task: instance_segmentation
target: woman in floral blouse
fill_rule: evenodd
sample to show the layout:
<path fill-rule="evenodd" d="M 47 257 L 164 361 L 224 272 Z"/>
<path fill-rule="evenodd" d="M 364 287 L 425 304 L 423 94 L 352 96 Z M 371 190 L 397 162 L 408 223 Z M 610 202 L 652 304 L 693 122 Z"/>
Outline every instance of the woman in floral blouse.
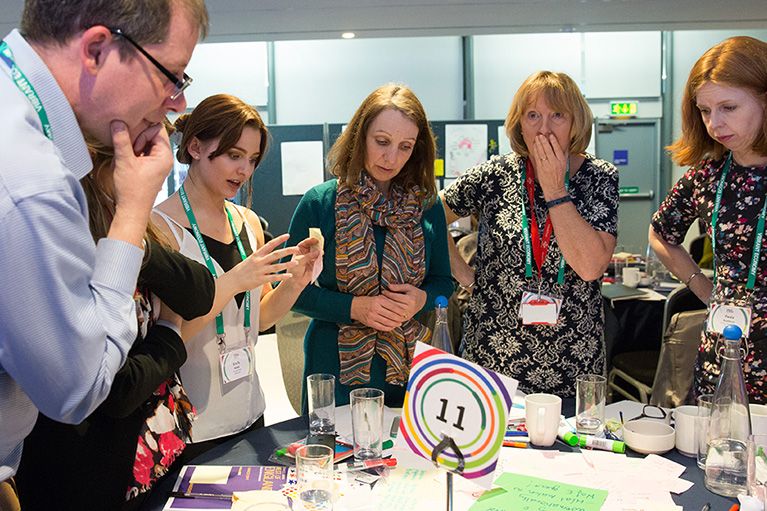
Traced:
<path fill-rule="evenodd" d="M 472 289 L 472 296 L 464 315 L 463 358 L 519 380 L 519 388 L 526 392 L 550 392 L 566 397 L 575 395 L 575 378 L 582 373 L 605 373 L 604 317 L 599 283 L 615 247 L 617 231 L 618 173 L 612 164 L 585 153 L 592 132 L 593 114 L 574 81 L 567 74 L 542 71 L 530 76 L 515 94 L 505 125 L 513 151 L 469 169 L 442 193 L 448 224 L 460 216 L 476 215 L 480 221 L 475 273 L 457 254 L 454 245 L 450 244 L 452 274 L 465 289 Z"/>
<path fill-rule="evenodd" d="M 748 37 L 733 37 L 718 44 L 706 52 L 692 68 L 684 93 L 682 108 L 682 136 L 668 148 L 678 165 L 693 165 L 673 188 L 653 218 L 649 234 L 650 243 L 664 264 L 704 302 L 709 304 L 709 315 L 695 369 L 695 390 L 697 394 L 713 392 L 719 377 L 719 365 L 715 349 L 723 326 L 732 322 L 731 317 L 740 317 L 739 326 L 747 332 L 743 365 L 747 391 L 752 402 L 766 403 L 767 371 L 764 360 L 767 346 L 767 258 L 763 221 L 767 206 L 767 43 Z M 681 244 L 688 228 L 697 218 L 704 222 L 713 241 L 715 275 L 713 279 L 706 278 Z M 732 313 L 727 319 L 723 314 L 726 310 Z"/>

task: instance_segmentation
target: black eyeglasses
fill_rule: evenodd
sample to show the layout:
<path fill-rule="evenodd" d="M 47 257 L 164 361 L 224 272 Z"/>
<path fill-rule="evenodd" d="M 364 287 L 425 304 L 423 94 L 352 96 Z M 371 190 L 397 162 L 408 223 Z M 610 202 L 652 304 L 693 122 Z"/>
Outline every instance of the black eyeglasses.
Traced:
<path fill-rule="evenodd" d="M 659 407 L 655 405 L 645 404 L 640 415 L 627 420 L 624 422 L 629 422 L 646 418 L 651 419 L 664 420 L 667 415 L 666 411 Z M 621 418 L 623 421 L 622 413 L 621 411 Z"/>
<path fill-rule="evenodd" d="M 173 101 L 179 98 L 184 91 L 192 83 L 193 79 L 185 73 L 183 73 L 183 79 L 181 79 L 161 64 L 150 54 L 134 40 L 120 29 L 107 27 L 113 35 L 123 38 L 131 44 L 143 55 L 175 85 L 176 91 L 169 97 Z"/>

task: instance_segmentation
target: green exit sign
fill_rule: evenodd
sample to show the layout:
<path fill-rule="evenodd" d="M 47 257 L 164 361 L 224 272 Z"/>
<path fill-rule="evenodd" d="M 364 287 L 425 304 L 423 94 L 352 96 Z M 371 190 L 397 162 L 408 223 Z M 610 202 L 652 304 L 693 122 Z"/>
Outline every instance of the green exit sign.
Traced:
<path fill-rule="evenodd" d="M 638 111 L 638 101 L 631 101 L 629 102 L 610 102 L 610 111 L 612 116 L 633 116 L 637 115 Z"/>

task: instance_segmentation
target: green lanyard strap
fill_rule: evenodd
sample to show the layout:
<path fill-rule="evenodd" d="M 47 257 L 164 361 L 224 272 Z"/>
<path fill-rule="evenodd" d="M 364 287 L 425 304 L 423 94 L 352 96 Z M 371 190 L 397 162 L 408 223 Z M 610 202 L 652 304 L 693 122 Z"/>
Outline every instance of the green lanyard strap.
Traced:
<path fill-rule="evenodd" d="M 179 196 L 183 207 L 206 265 L 214 278 L 218 277 L 216 270 L 200 230 L 183 185 L 179 189 Z M 251 328 L 251 291 L 245 292 L 244 309 L 244 327 L 246 335 L 246 341 Z M 228 208 L 225 207 L 226 214 L 242 260 L 246 259 L 247 255 L 235 226 L 232 216 Z M 223 316 L 220 312 L 216 317 L 216 332 L 223 350 L 225 348 L 224 340 L 225 336 Z"/>
<path fill-rule="evenodd" d="M 525 184 L 526 180 L 526 160 L 523 158 L 521 171 L 522 195 L 522 219 L 523 241 L 525 253 L 525 278 L 533 278 L 532 253 L 532 247 L 530 225 L 526 211 L 527 195 Z M 565 265 L 565 261 L 560 250 L 560 258 L 558 268 L 557 284 L 561 287 L 564 283 Z M 569 193 L 570 173 L 570 165 L 568 156 L 566 167 L 565 182 L 565 188 Z M 535 211 L 531 211 L 534 216 Z"/>
<path fill-rule="evenodd" d="M 25 96 L 36 112 L 40 120 L 45 136 L 51 140 L 53 139 L 51 125 L 46 111 L 40 98 L 35 89 L 24 73 L 16 64 L 11 50 L 5 41 L 0 41 L 0 60 L 6 64 L 9 76 L 17 87 Z"/>
<path fill-rule="evenodd" d="M 714 264 L 714 276 L 713 280 L 715 286 L 717 280 L 716 247 L 716 230 L 721 202 L 726 182 L 726 178 L 731 168 L 732 162 L 732 152 L 730 152 L 727 157 L 723 166 L 722 174 L 719 180 L 711 220 L 711 230 L 712 252 Z M 753 290 L 755 286 L 765 227 L 765 218 L 767 214 L 767 197 L 766 197 L 757 223 L 756 236 L 753 249 L 746 289 Z"/>

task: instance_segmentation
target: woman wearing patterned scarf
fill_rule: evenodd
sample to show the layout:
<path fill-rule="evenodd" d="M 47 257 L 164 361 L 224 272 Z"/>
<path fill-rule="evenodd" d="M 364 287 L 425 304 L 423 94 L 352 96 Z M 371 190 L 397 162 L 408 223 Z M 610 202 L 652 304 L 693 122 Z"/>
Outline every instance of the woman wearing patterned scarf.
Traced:
<path fill-rule="evenodd" d="M 304 374 L 327 373 L 336 375 L 336 405 L 349 403 L 349 391 L 360 386 L 383 389 L 387 406 L 401 406 L 416 341 L 428 341 L 431 333 L 413 317 L 421 311 L 431 309 L 437 295 L 450 295 L 453 289 L 447 252 L 445 215 L 436 192 L 434 176 L 435 141 L 422 105 L 410 89 L 401 85 L 390 84 L 377 88 L 362 103 L 328 155 L 329 169 L 337 178 L 312 188 L 303 197 L 294 214 L 289 231 L 291 240 L 303 239 L 311 228 L 319 228 L 324 238 L 323 268 L 315 286 L 307 286 L 292 309 L 312 318 L 304 343 Z"/>

